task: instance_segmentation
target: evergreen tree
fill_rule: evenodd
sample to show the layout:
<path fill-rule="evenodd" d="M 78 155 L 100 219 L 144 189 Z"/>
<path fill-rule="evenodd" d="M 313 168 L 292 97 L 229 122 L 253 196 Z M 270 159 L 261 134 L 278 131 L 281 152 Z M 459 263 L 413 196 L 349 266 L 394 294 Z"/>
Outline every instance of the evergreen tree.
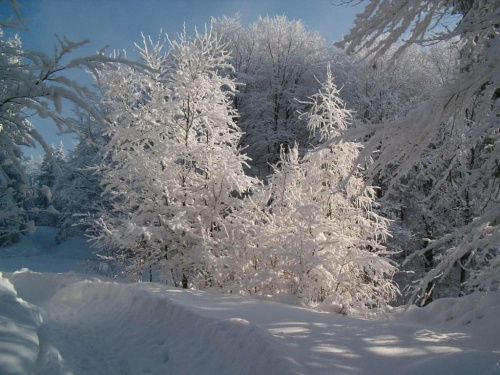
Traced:
<path fill-rule="evenodd" d="M 58 225 L 58 211 L 61 207 L 55 203 L 54 192 L 60 182 L 65 162 L 64 148 L 61 142 L 57 148 L 53 145 L 50 146 L 50 154 L 46 153 L 39 164 L 39 168 L 34 177 L 32 186 L 34 198 L 29 202 L 30 210 L 30 215 L 34 220 L 36 225 L 41 226 L 50 226 L 54 227 Z"/>

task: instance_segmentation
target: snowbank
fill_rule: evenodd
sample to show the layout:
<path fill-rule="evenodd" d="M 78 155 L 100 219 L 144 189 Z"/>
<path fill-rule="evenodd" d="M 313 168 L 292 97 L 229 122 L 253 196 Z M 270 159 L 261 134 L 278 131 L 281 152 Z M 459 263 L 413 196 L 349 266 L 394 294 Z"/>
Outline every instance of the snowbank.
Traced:
<path fill-rule="evenodd" d="M 419 308 L 415 306 L 410 307 L 403 315 L 401 319 L 407 322 L 413 322 L 433 328 L 438 327 L 450 330 L 458 330 L 464 333 L 478 338 L 477 348 L 497 348 L 497 360 L 498 364 L 496 370 L 500 375 L 500 293 L 474 293 L 474 294 L 458 298 L 444 298 L 435 301 L 423 308 Z"/>
<path fill-rule="evenodd" d="M 412 306 L 405 312 L 404 316 L 406 319 L 424 323 L 440 325 L 448 324 L 457 327 L 471 324 L 475 325 L 480 324 L 484 325 L 485 321 L 480 321 L 485 318 L 488 322 L 488 326 L 492 328 L 499 328 L 498 332 L 500 333 L 500 319 L 497 318 L 500 316 L 500 293 L 474 293 L 474 294 L 458 298 L 445 298 L 439 299 L 422 308 Z"/>
<path fill-rule="evenodd" d="M 245 319 L 237 318 L 218 319 L 199 314 L 178 303 L 172 302 L 169 296 L 180 291 L 163 286 L 143 284 L 121 284 L 99 280 L 82 280 L 82 275 L 40 274 L 22 270 L 9 276 L 23 297 L 40 305 L 44 311 L 45 318 L 43 339 L 50 343 L 52 349 L 42 355 L 38 372 L 45 374 L 63 374 L 67 371 L 76 374 L 167 374 L 292 374 L 297 373 L 282 354 L 270 333 Z"/>
<path fill-rule="evenodd" d="M 39 342 L 37 330 L 41 322 L 41 318 L 38 312 L 33 306 L 19 298 L 11 282 L 3 277 L 0 271 L 0 374 L 5 375 L 15 375 L 13 374 L 25 375 L 32 374 L 34 370 L 39 351 Z"/>
<path fill-rule="evenodd" d="M 39 305 L 45 320 L 39 330 L 40 352 L 35 373 L 40 375 L 85 374 L 251 374 L 427 374 L 500 374 L 500 338 L 498 334 L 498 296 L 484 297 L 484 316 L 467 325 L 458 325 L 453 320 L 443 323 L 436 317 L 443 316 L 455 303 L 442 303 L 422 309 L 411 309 L 394 321 L 361 320 L 282 304 L 196 291 L 185 291 L 154 283 L 121 284 L 75 274 L 41 274 L 24 270 L 7 276 L 21 298 Z"/>
<path fill-rule="evenodd" d="M 322 375 L 339 374 L 360 375 L 414 374 L 500 375 L 500 294 L 487 294 L 435 301 L 424 308 L 411 308 L 403 313 L 385 312 L 389 319 L 382 319 L 379 313 L 365 320 L 325 313 L 283 304 L 199 291 L 187 291 L 153 283 L 125 284 L 87 275 L 67 272 L 78 269 L 80 257 L 90 254 L 87 242 L 77 238 L 56 246 L 51 240 L 51 228 L 43 228 L 32 236 L 27 236 L 0 255 L 0 271 L 32 267 L 39 270 L 66 273 L 37 273 L 25 269 L 0 276 L 0 374 L 69 375 L 204 374 L 301 374 Z"/>

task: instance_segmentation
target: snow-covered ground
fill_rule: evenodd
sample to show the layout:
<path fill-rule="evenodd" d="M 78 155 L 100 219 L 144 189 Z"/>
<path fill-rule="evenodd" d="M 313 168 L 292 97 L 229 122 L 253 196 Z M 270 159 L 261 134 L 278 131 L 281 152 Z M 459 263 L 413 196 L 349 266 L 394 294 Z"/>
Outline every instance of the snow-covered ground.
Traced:
<path fill-rule="evenodd" d="M 0 249 L 0 271 L 11 272 L 24 268 L 39 272 L 65 272 L 72 271 L 82 273 L 86 272 L 86 263 L 84 260 L 90 256 L 92 252 L 89 247 L 89 244 L 84 237 L 75 237 L 69 238 L 60 245 L 56 245 L 56 236 L 58 232 L 58 228 L 44 227 L 37 227 L 35 234 L 28 234 L 23 236 L 21 241 Z"/>
<path fill-rule="evenodd" d="M 275 303 L 198 291 L 185 291 L 154 283 L 116 283 L 100 277 L 66 271 L 83 271 L 82 264 L 77 260 L 90 252 L 82 239 L 74 239 L 59 246 L 52 242 L 50 229 L 42 228 L 36 234 L 0 252 L 0 271 L 4 271 L 0 278 L 0 374 L 74 375 L 83 374 L 376 374 L 500 374 L 500 295 L 494 294 L 436 301 L 424 309 L 415 308 L 373 320 L 362 320 Z M 36 271 L 23 270 L 11 272 L 24 266 Z"/>

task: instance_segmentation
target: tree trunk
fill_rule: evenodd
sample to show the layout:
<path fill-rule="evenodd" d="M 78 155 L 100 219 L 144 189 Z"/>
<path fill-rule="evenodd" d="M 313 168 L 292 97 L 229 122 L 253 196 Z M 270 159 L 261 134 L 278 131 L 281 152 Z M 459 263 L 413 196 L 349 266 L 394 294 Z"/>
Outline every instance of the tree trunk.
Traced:
<path fill-rule="evenodd" d="M 434 265 L 434 253 L 433 249 L 427 249 L 424 254 L 424 268 L 426 275 L 433 269 Z M 425 306 L 432 302 L 433 298 L 432 294 L 434 286 L 434 282 L 432 281 L 427 284 L 425 292 L 421 303 L 421 307 Z M 427 230 L 428 238 L 424 239 L 423 249 L 428 247 L 430 243 L 432 238 L 432 234 L 430 229 L 428 226 Z"/>
<path fill-rule="evenodd" d="M 187 277 L 185 273 L 183 273 L 182 284 L 182 288 L 184 289 L 188 289 L 188 281 Z"/>

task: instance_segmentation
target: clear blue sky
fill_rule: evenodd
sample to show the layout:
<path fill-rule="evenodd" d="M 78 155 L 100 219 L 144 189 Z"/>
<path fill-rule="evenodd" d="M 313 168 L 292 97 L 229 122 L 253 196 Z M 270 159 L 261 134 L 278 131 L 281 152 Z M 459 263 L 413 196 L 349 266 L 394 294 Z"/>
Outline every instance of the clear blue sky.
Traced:
<path fill-rule="evenodd" d="M 309 30 L 316 30 L 331 42 L 341 39 L 353 25 L 355 14 L 363 10 L 364 4 L 354 7 L 342 7 L 332 5 L 330 0 L 18 0 L 22 7 L 21 14 L 27 21 L 26 25 L 30 31 L 19 31 L 24 47 L 51 53 L 56 40 L 55 35 L 64 36 L 73 41 L 88 39 L 90 43 L 80 50 L 78 54 L 92 54 L 109 44 L 109 51 L 116 49 L 125 49 L 130 57 L 134 57 L 134 42 L 140 41 L 140 33 L 158 35 L 160 29 L 172 36 L 181 31 L 185 21 L 188 32 L 210 22 L 210 18 L 240 13 L 243 24 L 251 23 L 261 16 L 285 15 L 290 19 L 301 19 Z M 71 148 L 72 137 L 68 135 L 61 137 L 56 135 L 55 125 L 33 119 L 35 125 L 49 143 L 58 144 L 62 139 L 67 149 Z M 0 3 L 0 18 L 4 19 L 7 8 L 5 3 Z M 37 150 L 26 154 L 40 154 L 42 150 Z"/>

